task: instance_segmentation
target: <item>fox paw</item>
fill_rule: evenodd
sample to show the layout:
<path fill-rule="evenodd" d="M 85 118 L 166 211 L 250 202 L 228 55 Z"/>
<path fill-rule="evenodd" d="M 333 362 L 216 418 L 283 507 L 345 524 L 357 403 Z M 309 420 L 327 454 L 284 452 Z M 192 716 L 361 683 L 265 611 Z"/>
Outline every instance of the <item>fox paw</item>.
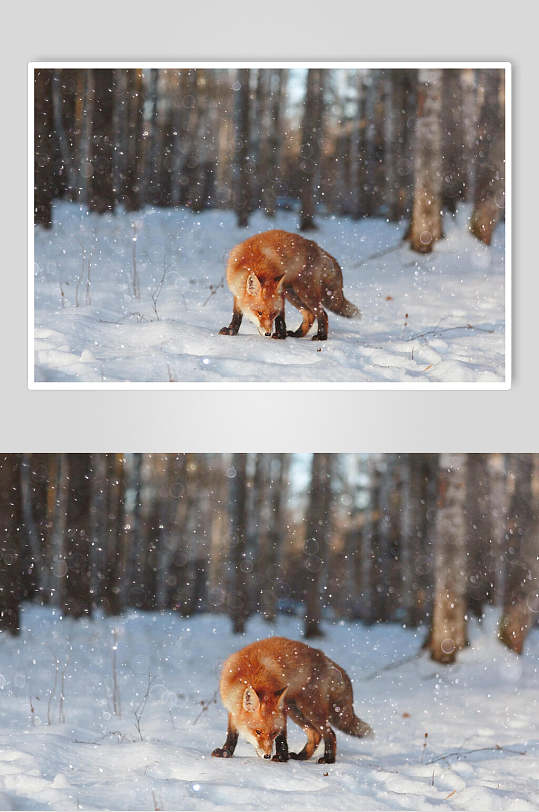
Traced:
<path fill-rule="evenodd" d="M 284 763 L 288 761 L 288 756 L 281 755 L 279 754 L 274 754 L 271 760 L 274 762 L 279 762 Z"/>
<path fill-rule="evenodd" d="M 286 333 L 280 333 L 274 332 L 271 337 L 273 338 L 271 339 L 286 339 L 287 335 Z"/>
<path fill-rule="evenodd" d="M 302 753 L 298 753 L 292 752 L 289 751 L 289 757 L 290 759 L 299 760 L 306 760 L 306 756 Z"/>
<path fill-rule="evenodd" d="M 327 339 L 327 335 L 323 335 L 315 334 L 312 338 L 311 340 L 314 341 L 326 341 Z"/>
<path fill-rule="evenodd" d="M 225 326 L 219 330 L 219 335 L 233 335 L 233 334 L 230 328 Z"/>
<path fill-rule="evenodd" d="M 335 763 L 335 757 L 333 756 L 323 756 L 318 759 L 318 764 L 330 764 Z"/>
<path fill-rule="evenodd" d="M 213 750 L 212 755 L 214 757 L 230 758 L 232 757 L 232 753 L 228 750 L 224 748 L 217 748 Z"/>
<path fill-rule="evenodd" d="M 297 338 L 302 337 L 302 333 L 301 332 L 288 330 L 287 332 L 287 336 Z"/>

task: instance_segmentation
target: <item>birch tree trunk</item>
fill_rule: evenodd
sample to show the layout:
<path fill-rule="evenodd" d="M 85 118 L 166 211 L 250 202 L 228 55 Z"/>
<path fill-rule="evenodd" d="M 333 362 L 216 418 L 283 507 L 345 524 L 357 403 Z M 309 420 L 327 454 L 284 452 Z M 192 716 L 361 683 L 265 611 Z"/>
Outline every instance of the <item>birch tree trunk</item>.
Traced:
<path fill-rule="evenodd" d="M 465 454 L 444 454 L 439 455 L 438 507 L 436 525 L 435 554 L 435 582 L 433 614 L 429 645 L 431 658 L 438 662 L 447 664 L 455 661 L 458 651 L 467 646 L 466 613 L 466 485 L 467 461 Z"/>
<path fill-rule="evenodd" d="M 491 483 L 489 473 L 487 454 L 469 454 L 467 462 L 467 487 L 468 559 L 468 611 L 480 619 L 483 615 L 485 603 L 493 603 L 495 578 L 495 561 L 490 494 Z"/>
<path fill-rule="evenodd" d="M 420 69 L 418 79 L 417 117 L 415 144 L 414 197 L 411 222 L 408 237 L 413 250 L 422 253 L 430 253 L 434 245 L 442 236 L 441 197 L 442 188 L 441 137 L 441 93 L 442 71 L 438 69 Z"/>
<path fill-rule="evenodd" d="M 476 143 L 477 167 L 474 195 L 474 206 L 469 229 L 475 237 L 487 245 L 491 244 L 493 232 L 504 209 L 505 191 L 505 155 L 504 106 L 505 102 L 504 71 L 496 69 L 485 69 L 482 73 L 484 96 L 480 114 L 479 129 Z"/>
<path fill-rule="evenodd" d="M 514 489 L 510 506 L 506 550 L 506 577 L 502 616 L 499 625 L 499 637 L 503 644 L 518 654 L 522 653 L 525 641 L 539 607 L 539 454 L 515 454 L 510 457 L 515 479 Z"/>

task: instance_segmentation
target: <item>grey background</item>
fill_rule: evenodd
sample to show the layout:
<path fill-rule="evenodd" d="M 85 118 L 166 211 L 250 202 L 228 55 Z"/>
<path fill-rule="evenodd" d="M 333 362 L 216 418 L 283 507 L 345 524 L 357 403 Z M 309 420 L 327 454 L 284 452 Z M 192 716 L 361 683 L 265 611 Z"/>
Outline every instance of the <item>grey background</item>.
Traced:
<path fill-rule="evenodd" d="M 0 316 L 1 378 L 0 451 L 306 451 L 539 451 L 537 354 L 539 278 L 536 255 L 538 210 L 536 196 L 538 139 L 536 13 L 528 3 L 414 2 L 345 2 L 315 3 L 310 0 L 270 0 L 266 2 L 116 2 L 97 0 L 84 5 L 57 0 L 49 4 L 18 3 L 3 20 L 1 153 L 2 157 Z M 33 391 L 27 390 L 27 186 L 26 182 L 27 64 L 30 60 L 92 60 L 117 60 L 399 60 L 510 60 L 513 66 L 513 389 L 508 391 Z"/>

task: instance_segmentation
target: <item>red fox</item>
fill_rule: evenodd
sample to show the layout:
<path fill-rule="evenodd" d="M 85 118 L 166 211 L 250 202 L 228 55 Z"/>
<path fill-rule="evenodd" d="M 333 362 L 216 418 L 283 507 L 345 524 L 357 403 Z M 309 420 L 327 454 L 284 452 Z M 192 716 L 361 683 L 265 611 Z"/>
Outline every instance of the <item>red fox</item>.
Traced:
<path fill-rule="evenodd" d="M 336 754 L 336 736 L 329 723 L 347 734 L 358 737 L 372 736 L 372 728 L 354 714 L 352 685 L 344 669 L 325 656 L 323 652 L 305 644 L 281 637 L 272 637 L 251 644 L 230 656 L 223 665 L 220 683 L 221 698 L 228 713 L 228 729 L 224 746 L 214 750 L 212 756 L 231 758 L 240 735 L 254 746 L 259 757 L 270 759 L 275 745 L 274 761 L 286 762 L 289 758 L 306 760 L 311 757 L 323 738 L 325 754 L 318 759 L 318 763 L 334 763 Z M 306 732 L 307 742 L 299 753 L 289 752 L 287 742 L 287 715 Z"/>
<path fill-rule="evenodd" d="M 349 318 L 360 317 L 359 309 L 344 297 L 342 271 L 336 260 L 314 242 L 299 235 L 280 230 L 271 230 L 252 236 L 234 247 L 230 253 L 227 266 L 227 283 L 234 297 L 233 315 L 230 325 L 219 330 L 221 335 L 237 335 L 244 315 L 255 324 L 260 334 L 277 339 L 284 339 L 288 336 L 301 337 L 307 335 L 316 317 L 318 324 L 318 329 L 312 340 L 327 340 L 328 318 L 323 306 L 336 313 Z M 284 298 L 299 309 L 303 320 L 298 330 L 286 332 Z"/>

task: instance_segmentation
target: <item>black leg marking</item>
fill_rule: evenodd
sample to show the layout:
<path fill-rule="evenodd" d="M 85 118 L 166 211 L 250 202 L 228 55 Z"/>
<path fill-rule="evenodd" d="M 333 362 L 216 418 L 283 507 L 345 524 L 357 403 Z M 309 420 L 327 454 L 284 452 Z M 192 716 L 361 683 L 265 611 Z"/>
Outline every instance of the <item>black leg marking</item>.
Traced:
<path fill-rule="evenodd" d="M 272 336 L 272 338 L 277 339 L 286 339 L 287 335 L 284 313 L 277 315 L 275 322 L 275 331 Z"/>
<path fill-rule="evenodd" d="M 276 752 L 271 761 L 286 762 L 289 760 L 289 755 L 286 734 L 282 733 L 275 739 Z"/>
<path fill-rule="evenodd" d="M 318 759 L 318 764 L 327 763 L 335 763 L 336 757 L 336 736 L 332 729 L 328 726 L 324 733 L 324 755 Z"/>
<path fill-rule="evenodd" d="M 229 729 L 227 732 L 227 736 L 224 744 L 222 748 L 217 748 L 212 752 L 212 756 L 217 757 L 228 758 L 232 757 L 238 740 L 238 733 Z"/>
<path fill-rule="evenodd" d="M 229 326 L 221 328 L 219 332 L 220 335 L 237 335 L 242 321 L 242 315 L 241 311 L 234 310 L 231 322 Z"/>
<path fill-rule="evenodd" d="M 328 317 L 325 311 L 321 309 L 321 311 L 317 318 L 318 329 L 316 334 L 312 338 L 313 341 L 323 341 L 327 340 L 328 334 Z"/>

